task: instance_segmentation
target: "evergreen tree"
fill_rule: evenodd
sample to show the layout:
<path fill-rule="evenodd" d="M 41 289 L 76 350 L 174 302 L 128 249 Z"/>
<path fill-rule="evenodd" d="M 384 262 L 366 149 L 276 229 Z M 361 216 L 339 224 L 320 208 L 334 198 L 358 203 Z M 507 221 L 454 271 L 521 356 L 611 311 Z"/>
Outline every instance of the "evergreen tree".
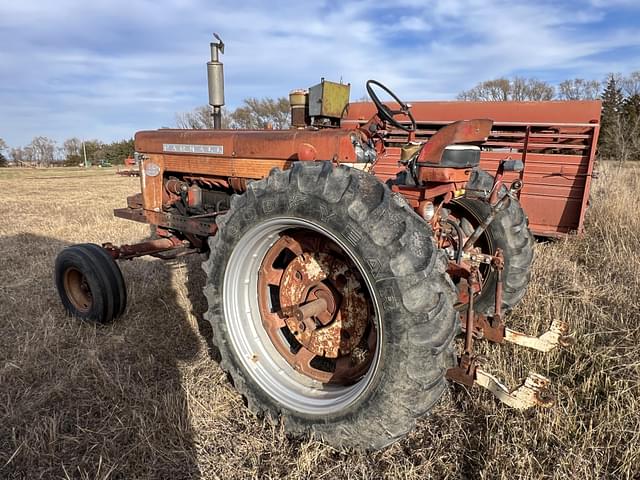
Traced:
<path fill-rule="evenodd" d="M 607 81 L 606 86 L 602 94 L 602 104 L 601 127 L 600 138 L 598 146 L 598 150 L 601 156 L 605 158 L 615 158 L 618 150 L 617 143 L 619 140 L 619 131 L 622 121 L 621 117 L 623 110 L 624 99 L 620 84 L 620 78 L 616 75 L 610 74 Z"/>
<path fill-rule="evenodd" d="M 627 142 L 629 150 L 629 157 L 633 160 L 640 160 L 640 93 L 636 93 L 624 99 L 622 110 L 622 116 L 625 128 L 625 141 Z"/>
<path fill-rule="evenodd" d="M 636 119 L 640 114 L 640 94 L 635 94 L 624 99 L 622 106 L 622 113 L 625 118 L 632 121 Z"/>

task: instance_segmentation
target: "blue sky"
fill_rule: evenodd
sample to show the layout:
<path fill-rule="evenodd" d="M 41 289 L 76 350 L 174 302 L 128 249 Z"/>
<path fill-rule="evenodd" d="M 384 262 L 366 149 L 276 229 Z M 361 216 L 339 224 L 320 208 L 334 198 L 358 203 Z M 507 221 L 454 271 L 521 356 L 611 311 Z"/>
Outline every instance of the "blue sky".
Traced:
<path fill-rule="evenodd" d="M 406 99 L 449 99 L 480 81 L 501 76 L 526 75 L 557 83 L 567 78 L 602 79 L 609 72 L 627 73 L 640 69 L 640 0 L 601 0 L 567 1 L 397 0 L 392 2 L 272 0 L 268 1 L 212 1 L 184 0 L 152 1 L 0 0 L 0 136 L 11 146 L 25 145 L 36 135 L 46 135 L 60 142 L 69 137 L 98 138 L 107 141 L 131 137 L 135 131 L 175 125 L 175 113 L 207 103 L 206 68 L 212 31 L 219 31 L 225 42 L 226 101 L 229 108 L 237 107 L 245 97 L 284 96 L 292 89 L 316 84 L 323 77 L 352 83 L 352 99 L 364 96 L 364 81 L 376 77 Z"/>

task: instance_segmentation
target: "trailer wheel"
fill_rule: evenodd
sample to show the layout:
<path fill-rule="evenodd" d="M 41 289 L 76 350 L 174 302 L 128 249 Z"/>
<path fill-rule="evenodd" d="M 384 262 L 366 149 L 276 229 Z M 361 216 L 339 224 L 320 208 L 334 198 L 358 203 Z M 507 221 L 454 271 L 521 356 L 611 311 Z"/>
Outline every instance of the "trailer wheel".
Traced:
<path fill-rule="evenodd" d="M 57 289 L 64 307 L 68 314 L 83 320 L 99 323 L 107 323 L 120 316 L 125 311 L 127 298 L 125 284 L 119 267 L 109 254 L 96 244 L 78 244 L 64 249 L 56 258 L 55 267 L 55 280 Z"/>
<path fill-rule="evenodd" d="M 455 289 L 446 272 L 446 256 L 435 247 L 430 229 L 403 200 L 371 175 L 350 168 L 310 162 L 296 164 L 288 171 L 273 170 L 267 178 L 250 184 L 245 194 L 233 197 L 230 211 L 218 220 L 219 232 L 210 239 L 210 258 L 202 265 L 208 277 L 205 293 L 209 306 L 206 318 L 211 322 L 222 365 L 254 413 L 283 419 L 288 432 L 295 434 L 315 434 L 333 445 L 378 449 L 405 436 L 417 418 L 429 411 L 446 389 L 445 372 L 453 363 L 452 340 L 459 331 L 454 309 Z"/>
<path fill-rule="evenodd" d="M 529 282 L 534 254 L 533 249 L 534 239 L 528 227 L 528 220 L 519 202 L 512 198 L 508 207 L 498 214 L 476 244 L 482 252 L 494 254 L 497 248 L 502 249 L 504 257 L 502 311 L 506 312 L 514 308 L 524 296 Z M 475 169 L 467 188 L 466 196 L 454 200 L 447 207 L 462 229 L 465 235 L 469 237 L 477 225 L 490 213 L 490 207 L 487 201 L 493 182 L 493 176 L 480 169 Z M 483 272 L 483 291 L 474 299 L 475 310 L 487 316 L 495 313 L 495 289 L 497 278 L 496 271 L 485 265 Z M 502 193 L 506 193 L 505 186 Z"/>

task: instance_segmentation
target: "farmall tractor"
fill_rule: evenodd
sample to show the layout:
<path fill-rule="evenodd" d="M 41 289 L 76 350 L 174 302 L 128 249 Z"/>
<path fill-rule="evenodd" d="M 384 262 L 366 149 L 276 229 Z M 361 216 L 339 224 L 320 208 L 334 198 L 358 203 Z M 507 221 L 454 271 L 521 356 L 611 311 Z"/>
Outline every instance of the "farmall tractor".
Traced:
<path fill-rule="evenodd" d="M 213 341 L 221 353 L 221 364 L 254 413 L 282 420 L 291 434 L 314 434 L 335 445 L 378 449 L 407 435 L 417 418 L 427 413 L 442 396 L 449 380 L 470 386 L 479 385 L 492 391 L 499 399 L 516 408 L 551 405 L 547 378 L 531 373 L 522 386 L 511 391 L 479 366 L 472 344 L 480 338 L 496 342 L 509 341 L 546 351 L 565 341 L 565 330 L 557 324 L 539 338 L 505 328 L 502 316 L 521 300 L 527 287 L 533 255 L 533 238 L 516 195 L 522 182 L 503 184 L 503 172 L 522 168 L 520 161 L 504 160 L 493 175 L 479 169 L 480 148 L 492 128 L 491 119 L 460 120 L 441 129 L 425 143 L 415 141 L 416 125 L 409 106 L 379 82 L 370 79 L 365 87 L 378 112 L 356 128 L 341 128 L 340 120 L 348 106 L 349 86 L 324 81 L 307 91 L 292 91 L 292 128 L 288 130 L 163 130 L 137 132 L 134 141 L 140 163 L 141 193 L 127 198 L 127 207 L 115 210 L 116 216 L 154 225 L 156 238 L 136 245 L 82 244 L 63 249 L 55 264 L 56 283 L 64 308 L 74 317 L 100 323 L 111 321 L 125 312 L 127 292 L 117 261 L 146 255 L 167 258 L 189 253 L 205 254 L 207 318 L 213 328 Z M 376 164 L 388 154 L 383 141 L 390 131 L 406 131 L 406 142 L 401 144 L 398 175 L 384 183 L 376 177 Z M 220 108 L 223 104 L 221 41 L 211 44 L 209 91 L 216 128 L 220 127 Z M 462 332 L 464 340 L 456 350 L 453 340 Z M 383 91 L 392 101 L 383 104 L 378 94 Z"/>

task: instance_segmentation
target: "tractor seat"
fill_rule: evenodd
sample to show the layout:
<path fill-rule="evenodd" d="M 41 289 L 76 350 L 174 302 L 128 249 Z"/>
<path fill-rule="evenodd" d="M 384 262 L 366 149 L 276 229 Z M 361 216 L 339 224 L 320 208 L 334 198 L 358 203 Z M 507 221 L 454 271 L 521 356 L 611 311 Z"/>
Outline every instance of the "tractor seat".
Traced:
<path fill-rule="evenodd" d="M 458 168 L 471 168 L 479 165 L 480 159 L 480 147 L 475 145 L 449 145 L 444 149 L 439 166 L 443 167 Z"/>

